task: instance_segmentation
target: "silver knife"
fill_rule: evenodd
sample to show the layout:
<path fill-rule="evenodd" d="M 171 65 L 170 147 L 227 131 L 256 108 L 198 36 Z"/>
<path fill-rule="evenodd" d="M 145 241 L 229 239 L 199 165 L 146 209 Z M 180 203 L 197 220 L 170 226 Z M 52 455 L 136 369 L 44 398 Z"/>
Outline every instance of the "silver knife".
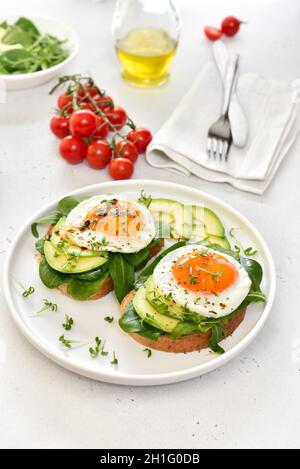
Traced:
<path fill-rule="evenodd" d="M 243 147 L 246 145 L 248 137 L 248 125 L 246 117 L 244 112 L 240 104 L 236 92 L 236 88 L 238 79 L 238 75 L 234 84 L 234 89 L 229 110 L 229 120 L 230 120 L 232 136 L 234 145 L 239 147 Z M 213 49 L 214 55 L 217 66 L 224 86 L 226 75 L 227 65 L 229 60 L 229 56 L 225 45 L 221 40 L 214 42 Z"/>

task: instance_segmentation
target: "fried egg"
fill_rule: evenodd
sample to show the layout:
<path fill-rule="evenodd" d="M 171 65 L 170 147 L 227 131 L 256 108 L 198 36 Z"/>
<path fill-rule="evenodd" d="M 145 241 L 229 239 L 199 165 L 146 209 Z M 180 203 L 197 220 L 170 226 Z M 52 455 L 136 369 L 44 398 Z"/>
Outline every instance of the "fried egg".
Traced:
<path fill-rule="evenodd" d="M 235 259 L 228 255 L 199 245 L 190 245 L 175 250 L 166 255 L 158 264 L 154 270 L 153 277 L 155 290 L 161 295 L 171 300 L 176 304 L 202 316 L 210 318 L 219 318 L 230 314 L 237 309 L 249 292 L 251 285 L 251 281 L 246 271 Z"/>
<path fill-rule="evenodd" d="M 152 241 L 155 236 L 155 226 L 153 218 L 148 209 L 144 206 L 119 195 L 101 195 L 92 197 L 80 203 L 68 214 L 65 225 L 65 236 L 74 244 L 82 248 L 114 252 L 130 253 L 137 252 L 145 247 Z"/>

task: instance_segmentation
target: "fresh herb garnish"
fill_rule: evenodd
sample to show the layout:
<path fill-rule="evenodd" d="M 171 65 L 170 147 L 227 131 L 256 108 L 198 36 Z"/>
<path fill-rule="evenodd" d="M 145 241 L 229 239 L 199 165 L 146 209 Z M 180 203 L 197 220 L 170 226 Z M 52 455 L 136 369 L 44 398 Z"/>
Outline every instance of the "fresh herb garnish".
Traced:
<path fill-rule="evenodd" d="M 115 317 L 110 316 L 106 316 L 104 319 L 106 322 L 111 323 L 113 322 L 114 318 Z"/>
<path fill-rule="evenodd" d="M 115 352 L 113 352 L 113 359 L 110 363 L 113 365 L 118 365 L 118 360 L 116 356 Z"/>
<path fill-rule="evenodd" d="M 62 336 L 59 337 L 59 341 L 61 342 L 63 346 L 70 349 L 71 347 L 72 349 L 72 344 L 79 343 L 81 343 L 81 341 L 71 340 L 65 338 L 63 334 Z"/>
<path fill-rule="evenodd" d="M 20 282 L 13 277 L 13 274 L 12 276 L 14 279 L 22 289 L 23 290 L 22 295 L 25 299 L 26 298 L 31 295 L 35 292 L 35 288 L 32 286 L 30 286 L 27 288 Z"/>
<path fill-rule="evenodd" d="M 152 201 L 152 199 L 151 195 L 147 195 L 145 191 L 143 190 L 142 189 L 139 199 L 138 197 L 138 202 L 142 204 L 143 205 L 148 208 L 150 205 Z"/>
<path fill-rule="evenodd" d="M 245 251 L 243 251 L 246 256 L 254 256 L 257 252 L 257 250 L 253 249 L 255 248 L 249 247 L 245 249 L 243 250 Z"/>
<path fill-rule="evenodd" d="M 73 318 L 68 316 L 69 315 L 65 315 L 65 323 L 62 324 L 63 328 L 68 331 L 71 330 L 74 323 L 74 322 Z"/>
<path fill-rule="evenodd" d="M 95 337 L 95 346 L 94 348 L 90 347 L 89 350 L 90 355 L 94 358 L 96 358 L 99 354 L 101 342 L 102 341 L 98 338 L 100 337 Z"/>
<path fill-rule="evenodd" d="M 44 305 L 36 314 L 39 314 L 43 312 L 44 311 L 48 310 L 48 309 L 54 312 L 55 312 L 59 309 L 58 308 L 57 304 L 53 303 L 47 299 L 43 299 Z"/>
<path fill-rule="evenodd" d="M 94 249 L 98 249 L 109 245 L 109 241 L 105 238 L 107 237 L 104 237 L 100 240 L 102 241 L 94 241 L 90 243 L 92 244 L 90 244 L 93 250 Z"/>
<path fill-rule="evenodd" d="M 234 228 L 232 227 L 229 232 L 230 236 L 235 240 L 236 244 L 234 247 L 235 251 L 238 253 L 243 252 L 243 254 L 249 257 L 253 256 L 258 252 L 253 247 L 249 247 L 245 249 L 243 247 L 239 240 L 236 238 L 235 231 L 240 229 L 238 228 Z"/>
<path fill-rule="evenodd" d="M 145 348 L 144 350 L 143 348 L 143 353 L 144 351 L 147 355 L 147 358 L 150 358 L 152 356 L 152 352 L 149 348 Z"/>
<path fill-rule="evenodd" d="M 95 336 L 95 346 L 94 348 L 92 347 L 89 348 L 89 352 L 92 357 L 95 358 L 99 356 L 99 354 L 103 356 L 107 356 L 108 354 L 108 352 L 104 350 L 106 341 L 105 339 L 103 342 L 99 339 L 98 335 L 96 338 Z M 102 342 L 102 346 L 101 344 Z"/>

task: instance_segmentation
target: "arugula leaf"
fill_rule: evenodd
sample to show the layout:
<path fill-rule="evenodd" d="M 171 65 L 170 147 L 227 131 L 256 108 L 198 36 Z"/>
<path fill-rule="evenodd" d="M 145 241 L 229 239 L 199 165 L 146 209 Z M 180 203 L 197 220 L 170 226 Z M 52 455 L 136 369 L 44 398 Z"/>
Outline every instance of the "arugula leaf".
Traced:
<path fill-rule="evenodd" d="M 67 196 L 65 197 L 59 201 L 57 209 L 59 213 L 60 211 L 61 216 L 67 216 L 73 208 L 74 208 L 81 202 L 87 198 L 86 196 Z"/>
<path fill-rule="evenodd" d="M 113 253 L 110 258 L 108 268 L 113 281 L 115 294 L 120 304 L 123 299 L 134 287 L 135 274 L 134 273 L 134 268 L 126 259 L 121 253 Z"/>
<path fill-rule="evenodd" d="M 49 288 L 51 289 L 56 288 L 60 285 L 66 282 L 68 277 L 66 275 L 55 270 L 50 267 L 45 258 L 43 258 L 40 263 L 39 266 L 39 272 L 40 278 L 44 285 Z"/>
<path fill-rule="evenodd" d="M 87 299 L 98 291 L 109 275 L 107 271 L 102 277 L 96 280 L 92 281 L 87 281 L 79 279 L 73 276 L 68 280 L 67 292 L 74 298 L 78 300 L 85 300 Z"/>
<path fill-rule="evenodd" d="M 170 252 L 183 246 L 185 246 L 188 244 L 184 241 L 182 241 L 176 243 L 167 249 L 162 252 L 161 254 L 156 257 L 154 261 L 145 268 L 138 277 L 135 283 L 135 288 L 137 289 L 141 287 L 153 273 L 154 269 L 161 259 Z"/>
<path fill-rule="evenodd" d="M 219 342 L 223 340 L 225 337 L 225 329 L 223 324 L 221 323 L 217 323 L 213 325 L 211 337 L 209 342 L 209 346 L 212 351 L 218 354 L 224 354 L 225 352 L 223 348 L 219 345 Z"/>
<path fill-rule="evenodd" d="M 31 226 L 31 231 L 33 235 L 33 236 L 37 238 L 39 235 L 37 229 L 37 225 L 40 224 L 45 224 L 47 225 L 56 224 L 61 217 L 62 215 L 59 211 L 55 211 L 35 221 Z"/>
<path fill-rule="evenodd" d="M 153 327 L 142 321 L 140 317 L 137 314 L 132 303 L 126 308 L 126 310 L 120 319 L 119 322 L 120 327 L 127 333 L 131 333 L 135 332 L 142 336 L 150 339 L 156 341 L 160 336 L 164 334 L 164 332 Z"/>

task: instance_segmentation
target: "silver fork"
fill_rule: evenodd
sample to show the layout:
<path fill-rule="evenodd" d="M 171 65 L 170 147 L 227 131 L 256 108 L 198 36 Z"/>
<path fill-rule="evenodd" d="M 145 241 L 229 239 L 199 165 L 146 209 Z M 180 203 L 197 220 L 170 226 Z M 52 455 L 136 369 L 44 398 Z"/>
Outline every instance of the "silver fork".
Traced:
<path fill-rule="evenodd" d="M 232 137 L 229 118 L 228 115 L 229 108 L 238 69 L 239 59 L 239 55 L 235 55 L 229 63 L 226 75 L 226 80 L 224 90 L 224 97 L 222 113 L 221 117 L 208 129 L 207 149 L 208 157 L 215 157 L 219 156 L 220 161 L 227 161 L 229 152 L 232 142 Z"/>

